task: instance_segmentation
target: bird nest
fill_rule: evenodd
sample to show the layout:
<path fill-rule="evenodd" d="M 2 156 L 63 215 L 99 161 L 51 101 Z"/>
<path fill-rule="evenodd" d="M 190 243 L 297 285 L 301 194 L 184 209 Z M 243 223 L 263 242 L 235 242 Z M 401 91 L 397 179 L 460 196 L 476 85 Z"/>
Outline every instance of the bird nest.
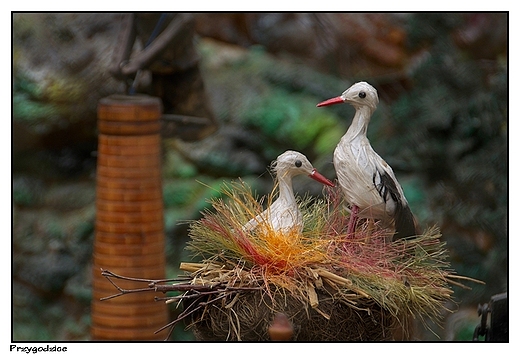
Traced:
<path fill-rule="evenodd" d="M 268 329 L 277 313 L 284 313 L 292 325 L 291 338 L 298 341 L 374 341 L 407 340 L 411 338 L 412 323 L 416 318 L 426 324 L 428 320 L 439 322 L 453 293 L 451 284 L 468 288 L 459 281 L 472 279 L 457 275 L 450 268 L 444 242 L 440 241 L 441 234 L 437 228 L 431 228 L 416 237 L 389 242 L 393 231 L 382 228 L 377 222 L 367 220 L 359 222 L 354 233 L 347 234 L 348 213 L 340 204 L 340 193 L 337 188 L 327 188 L 324 201 L 305 196 L 298 201 L 305 225 L 303 231 L 285 232 L 273 231 L 266 223 L 252 232 L 243 230 L 241 226 L 268 206 L 274 196 L 268 196 L 267 200 L 257 200 L 247 185 L 240 181 L 224 187 L 224 197 L 212 200 L 212 210 L 204 210 L 202 219 L 191 222 L 188 250 L 203 259 L 196 263 L 181 263 L 180 269 L 186 272 L 186 277 L 166 285 L 166 280 L 150 281 L 148 288 L 158 291 L 176 291 L 180 294 L 161 298 L 167 302 L 177 302 L 185 306 L 178 318 L 163 328 L 171 328 L 180 321 L 187 320 L 198 340 L 223 341 L 237 340 L 248 341 L 270 340 Z M 106 278 L 121 277 L 105 271 Z M 132 291 L 119 288 L 121 294 Z"/>

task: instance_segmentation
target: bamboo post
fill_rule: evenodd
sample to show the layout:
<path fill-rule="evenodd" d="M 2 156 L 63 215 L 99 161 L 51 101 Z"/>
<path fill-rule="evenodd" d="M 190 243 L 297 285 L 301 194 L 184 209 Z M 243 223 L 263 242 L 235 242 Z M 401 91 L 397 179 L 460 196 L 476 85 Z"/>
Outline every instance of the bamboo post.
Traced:
<path fill-rule="evenodd" d="M 153 333 L 168 322 L 167 304 L 155 301 L 153 292 L 130 294 L 104 301 L 99 300 L 118 291 L 101 274 L 101 268 L 129 277 L 153 279 L 165 278 L 165 244 L 162 194 L 160 129 L 161 103 L 158 98 L 142 95 L 131 96 L 113 95 L 100 100 L 98 106 L 98 125 L 99 135 L 96 186 L 96 216 L 93 258 L 93 293 L 91 313 L 91 339 L 96 340 L 164 340 L 164 334 Z M 136 287 L 130 282 L 118 281 L 118 285 L 128 288 Z"/>

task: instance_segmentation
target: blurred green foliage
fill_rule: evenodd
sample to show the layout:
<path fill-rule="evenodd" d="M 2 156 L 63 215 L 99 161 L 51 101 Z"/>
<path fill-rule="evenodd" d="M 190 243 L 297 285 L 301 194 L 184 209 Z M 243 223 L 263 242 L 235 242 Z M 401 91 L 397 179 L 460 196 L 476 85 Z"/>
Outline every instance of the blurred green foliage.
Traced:
<path fill-rule="evenodd" d="M 254 128 L 258 128 L 260 132 L 268 137 L 280 142 L 284 142 L 287 146 L 292 146 L 296 149 L 305 149 L 313 146 L 322 134 L 326 134 L 332 131 L 337 132 L 337 122 L 335 117 L 325 111 L 320 111 L 315 109 L 315 97 L 309 95 L 298 93 L 292 93 L 280 88 L 276 87 L 271 92 L 244 113 L 243 118 L 245 124 Z M 335 147 L 336 143 L 329 140 L 327 146 L 324 141 L 320 147 L 328 153 Z"/>

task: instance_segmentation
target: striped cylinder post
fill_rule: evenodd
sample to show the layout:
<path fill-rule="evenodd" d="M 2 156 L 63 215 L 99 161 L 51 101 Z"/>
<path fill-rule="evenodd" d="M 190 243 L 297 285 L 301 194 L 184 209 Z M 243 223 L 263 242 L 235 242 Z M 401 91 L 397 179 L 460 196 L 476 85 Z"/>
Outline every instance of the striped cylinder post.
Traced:
<path fill-rule="evenodd" d="M 161 173 L 161 150 L 160 127 L 161 103 L 158 98 L 142 95 L 131 96 L 113 95 L 100 100 L 98 107 L 98 125 L 99 135 L 96 186 L 96 217 L 93 256 L 93 294 L 91 310 L 91 339 L 96 340 L 164 340 L 164 333 L 153 334 L 168 322 L 167 304 L 154 301 L 155 292 L 133 293 L 103 301 L 99 299 L 117 293 L 113 285 L 101 275 L 101 268 L 128 277 L 151 279 L 163 279 L 165 275 L 165 244 Z M 147 284 L 115 279 L 116 284 L 126 289 L 148 286 Z"/>

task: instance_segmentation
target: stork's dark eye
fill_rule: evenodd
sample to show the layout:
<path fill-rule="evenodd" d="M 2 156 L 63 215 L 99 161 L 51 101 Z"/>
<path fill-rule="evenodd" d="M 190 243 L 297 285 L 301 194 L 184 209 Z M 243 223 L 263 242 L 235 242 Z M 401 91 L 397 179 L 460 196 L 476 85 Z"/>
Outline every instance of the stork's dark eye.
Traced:
<path fill-rule="evenodd" d="M 299 168 L 300 167 L 302 166 L 302 162 L 300 160 L 296 160 L 295 162 L 295 166 Z"/>
<path fill-rule="evenodd" d="M 363 91 L 362 91 L 357 95 L 361 98 L 365 98 L 366 97 L 366 93 Z"/>

